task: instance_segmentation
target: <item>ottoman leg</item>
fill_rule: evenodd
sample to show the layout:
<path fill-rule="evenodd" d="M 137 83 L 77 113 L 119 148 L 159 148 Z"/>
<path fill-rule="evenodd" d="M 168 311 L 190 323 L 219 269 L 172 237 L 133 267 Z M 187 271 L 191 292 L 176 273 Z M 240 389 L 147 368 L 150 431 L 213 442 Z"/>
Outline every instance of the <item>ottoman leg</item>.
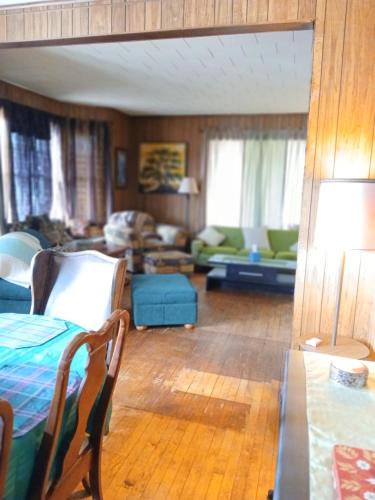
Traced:
<path fill-rule="evenodd" d="M 195 325 L 193 324 L 185 324 L 184 327 L 189 330 L 194 329 Z"/>
<path fill-rule="evenodd" d="M 140 326 L 136 326 L 136 329 L 139 331 L 143 331 L 147 330 L 147 326 L 145 325 L 138 325 Z"/>

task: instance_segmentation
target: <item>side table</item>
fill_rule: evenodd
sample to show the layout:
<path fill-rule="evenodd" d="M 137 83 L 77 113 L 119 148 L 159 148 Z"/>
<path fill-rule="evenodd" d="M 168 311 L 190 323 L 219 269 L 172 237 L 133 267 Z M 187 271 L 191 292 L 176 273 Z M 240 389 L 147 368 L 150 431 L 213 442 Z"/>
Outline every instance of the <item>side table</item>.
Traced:
<path fill-rule="evenodd" d="M 349 337 L 337 337 L 336 345 L 334 347 L 331 343 L 331 337 L 323 337 L 316 335 L 324 341 L 319 346 L 315 347 L 306 344 L 305 342 L 313 337 L 313 335 L 307 335 L 309 336 L 304 336 L 299 339 L 299 346 L 300 350 L 332 355 L 337 356 L 341 356 L 356 359 L 365 359 L 369 356 L 370 352 L 366 345 L 361 342 Z"/>

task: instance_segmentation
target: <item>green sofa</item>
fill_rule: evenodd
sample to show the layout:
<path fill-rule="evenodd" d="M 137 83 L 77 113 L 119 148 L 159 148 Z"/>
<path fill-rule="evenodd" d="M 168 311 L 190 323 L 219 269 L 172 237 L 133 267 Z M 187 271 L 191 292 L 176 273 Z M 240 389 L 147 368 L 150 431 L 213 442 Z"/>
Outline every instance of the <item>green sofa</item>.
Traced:
<path fill-rule="evenodd" d="M 216 254 L 221 254 L 243 256 L 249 255 L 250 249 L 245 249 L 243 234 L 241 228 L 228 227 L 222 226 L 214 226 L 215 229 L 226 236 L 225 240 L 218 246 L 208 246 L 203 241 L 196 239 L 192 241 L 191 249 L 195 264 L 199 266 L 207 266 L 209 258 Z M 291 251 L 290 247 L 298 241 L 298 230 L 290 230 L 268 229 L 268 238 L 271 250 L 259 248 L 262 258 L 272 258 L 290 260 L 297 260 L 297 252 Z"/>

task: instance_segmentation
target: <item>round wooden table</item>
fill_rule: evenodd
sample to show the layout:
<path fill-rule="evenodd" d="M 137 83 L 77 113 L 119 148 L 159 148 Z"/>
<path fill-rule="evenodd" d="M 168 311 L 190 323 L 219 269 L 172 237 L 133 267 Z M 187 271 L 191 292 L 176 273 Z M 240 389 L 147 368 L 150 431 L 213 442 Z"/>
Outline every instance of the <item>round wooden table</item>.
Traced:
<path fill-rule="evenodd" d="M 315 347 L 306 344 L 305 342 L 315 336 L 313 335 L 307 335 L 309 336 L 304 336 L 299 339 L 299 344 L 300 350 L 345 357 L 356 359 L 365 359 L 369 356 L 370 352 L 366 345 L 361 342 L 349 337 L 337 337 L 336 345 L 334 347 L 331 343 L 331 337 L 316 336 L 324 341 L 319 346 Z"/>

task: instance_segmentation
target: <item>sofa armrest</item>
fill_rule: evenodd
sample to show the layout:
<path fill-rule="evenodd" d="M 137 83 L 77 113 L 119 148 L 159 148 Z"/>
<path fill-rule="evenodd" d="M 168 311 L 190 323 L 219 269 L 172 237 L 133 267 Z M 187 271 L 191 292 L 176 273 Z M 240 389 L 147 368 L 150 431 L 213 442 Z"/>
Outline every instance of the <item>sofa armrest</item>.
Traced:
<path fill-rule="evenodd" d="M 194 259 L 196 259 L 202 250 L 204 246 L 204 245 L 203 241 L 196 239 L 191 241 L 191 252 L 193 256 Z"/>

